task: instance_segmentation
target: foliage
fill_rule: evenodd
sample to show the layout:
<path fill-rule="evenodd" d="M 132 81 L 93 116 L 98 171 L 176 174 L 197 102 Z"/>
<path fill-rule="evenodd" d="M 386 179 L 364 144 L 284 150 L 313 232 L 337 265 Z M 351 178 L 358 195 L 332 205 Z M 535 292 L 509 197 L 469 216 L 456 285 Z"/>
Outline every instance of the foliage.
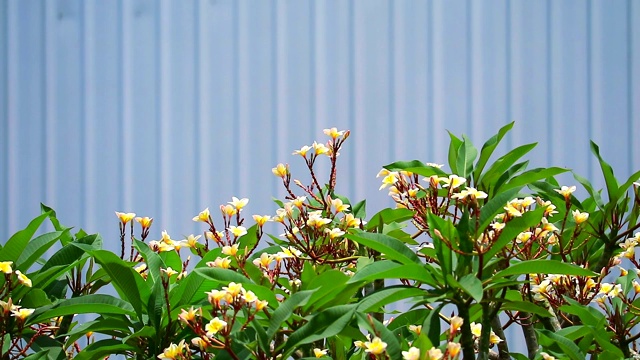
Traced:
<path fill-rule="evenodd" d="M 569 170 L 555 167 L 527 170 L 528 161 L 521 160 L 536 144 L 528 144 L 514 149 L 492 161 L 494 151 L 514 123 L 505 126 L 478 150 L 467 137 L 450 136 L 447 173 L 443 165 L 410 160 L 386 165 L 378 175 L 396 205 L 366 218 L 365 201 L 353 203 L 336 192 L 338 155 L 350 132 L 325 129 L 330 141 L 296 149 L 310 172 L 309 185 L 293 178 L 288 165 L 278 164 L 272 171 L 282 182 L 287 194 L 274 215 L 252 215 L 253 226 L 246 226 L 244 212 L 249 200 L 235 198 L 220 207 L 221 220 L 215 222 L 208 208 L 192 219 L 204 225 L 203 233 L 177 241 L 164 231 L 160 240 L 148 241 L 153 219 L 117 212 L 120 229 L 120 255 L 103 249 L 101 236 L 76 232 L 59 224 L 54 211 L 43 205 L 43 213 L 0 247 L 0 358 L 95 359 L 118 353 L 134 359 L 270 359 L 274 358 L 395 359 L 477 359 L 627 358 L 635 356 L 639 335 L 635 329 L 640 317 L 640 265 L 634 252 L 640 240 L 638 172 L 621 184 L 595 144 L 591 147 L 600 165 L 606 185 L 604 194 L 583 177 L 573 175 L 590 196 L 581 201 L 574 196 L 575 186 L 561 186 L 554 177 Z M 503 331 L 511 326 L 522 328 L 528 351 L 527 355 L 511 353 Z M 316 173 L 316 162 L 327 158 L 331 166 L 325 182 Z M 265 222 L 276 222 L 284 231 L 280 237 L 264 234 Z M 36 236 L 37 229 L 49 218 L 55 231 Z M 389 305 L 400 304 L 407 310 L 391 313 Z M 93 314 L 94 320 L 80 322 L 79 314 Z M 60 244 L 47 261 L 42 258 L 56 244 Z"/>

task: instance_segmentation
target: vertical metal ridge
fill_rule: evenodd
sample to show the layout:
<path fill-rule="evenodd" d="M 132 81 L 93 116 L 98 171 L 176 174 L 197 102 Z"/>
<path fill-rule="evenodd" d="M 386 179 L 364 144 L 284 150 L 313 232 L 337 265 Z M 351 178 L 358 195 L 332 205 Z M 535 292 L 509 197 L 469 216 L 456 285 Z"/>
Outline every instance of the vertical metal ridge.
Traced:
<path fill-rule="evenodd" d="M 592 101 L 593 97 L 592 82 L 592 40 L 592 0 L 587 0 L 586 4 L 587 8 L 587 19 L 586 23 L 587 29 L 587 47 L 586 51 L 587 71 L 586 75 L 587 81 L 587 128 L 588 140 L 593 140 L 593 108 Z M 587 170 L 589 178 L 593 179 L 594 173 L 593 159 L 591 156 L 587 162 Z"/>
<path fill-rule="evenodd" d="M 171 85 L 170 59 L 169 50 L 171 46 L 169 37 L 165 38 L 167 30 L 171 25 L 169 10 L 165 11 L 164 7 L 169 5 L 164 1 L 158 1 L 154 3 L 155 10 L 154 14 L 155 64 L 155 119 L 158 124 L 155 129 L 155 142 L 156 149 L 155 154 L 156 168 L 159 173 L 155 178 L 156 196 L 160 209 L 154 209 L 161 214 L 163 224 L 171 218 L 171 196 L 169 195 L 167 177 L 171 177 L 170 172 L 172 161 L 170 148 L 173 146 L 169 140 L 168 135 L 170 131 L 168 128 L 171 114 L 171 98 L 168 90 Z"/>
<path fill-rule="evenodd" d="M 0 216 L 0 239 L 8 239 L 10 235 L 9 216 L 9 195 L 10 191 L 9 186 L 9 145 L 10 139 L 9 132 L 10 112 L 9 108 L 10 104 L 10 63 L 11 59 L 9 53 L 10 44 L 9 7 L 9 2 L 5 1 L 0 4 L 3 8 L 2 12 L 4 15 L 0 24 L 3 28 L 4 35 L 2 53 L 5 60 L 3 69 L 1 70 L 4 74 L 3 82 L 0 84 L 4 89 L 3 98 L 0 99 L 3 103 L 3 113 L 2 115 L 5 120 L 0 122 L 0 141 L 3 145 L 0 145 L 0 155 L 2 159 L 0 175 L 2 179 L 0 191 L 1 197 L 0 209 L 6 209 L 5 216 Z"/>
<path fill-rule="evenodd" d="M 355 123 L 355 44 L 355 17 L 354 0 L 350 0 L 348 4 L 348 40 L 349 54 L 348 61 L 349 79 L 348 83 L 349 91 L 349 101 L 348 118 L 347 122 L 349 130 L 353 131 Z M 355 172 L 355 165 L 357 158 L 355 153 L 356 149 L 348 152 L 351 172 Z M 356 195 L 356 186 L 355 181 L 349 181 L 349 194 L 353 199 Z M 361 134 L 357 134 L 357 136 L 361 136 Z M 352 173 L 352 175 L 358 176 L 357 175 Z"/>
<path fill-rule="evenodd" d="M 553 79 L 552 74 L 552 61 L 553 49 L 551 32 L 552 34 L 552 12 L 550 0 L 545 1 L 546 9 L 546 47 L 547 51 L 545 60 L 546 64 L 546 100 L 547 104 L 546 115 L 546 127 L 547 125 L 546 133 L 551 135 L 552 140 L 554 136 L 552 130 L 553 128 L 553 98 L 552 94 L 553 88 L 552 83 Z M 547 157 L 545 166 L 550 166 L 553 162 L 553 141 L 547 141 Z"/>
<path fill-rule="evenodd" d="M 626 68 L 627 74 L 626 78 L 627 82 L 627 137 L 629 158 L 628 169 L 629 176 L 634 173 L 634 161 L 636 157 L 633 150 L 633 116 L 634 112 L 633 103 L 633 44 L 633 27 L 632 16 L 631 16 L 633 9 L 631 0 L 627 0 L 627 9 L 626 13 L 627 29 L 627 70 Z"/>
<path fill-rule="evenodd" d="M 506 83 L 506 90 L 507 96 L 506 106 L 507 122 L 509 123 L 513 121 L 513 109 L 512 105 L 513 101 L 512 88 L 512 35 L 512 25 L 511 2 L 507 0 L 505 11 L 506 15 L 505 17 L 506 21 L 505 30 L 506 76 L 505 75 Z M 508 149 L 512 148 L 512 136 L 506 136 L 506 145 Z"/>
<path fill-rule="evenodd" d="M 427 112 L 428 118 L 426 119 L 427 123 L 427 129 L 433 128 L 435 112 L 434 107 L 434 91 L 435 87 L 434 82 L 434 53 L 433 48 L 434 38 L 434 17 L 433 2 L 429 1 L 427 4 L 427 43 L 427 79 L 428 83 L 426 85 L 428 94 L 427 97 Z M 428 141 L 428 153 L 429 161 L 439 162 L 441 160 L 435 158 L 435 145 L 433 141 Z"/>
<path fill-rule="evenodd" d="M 315 25 L 316 19 L 314 3 L 310 2 L 309 5 L 309 51 L 310 55 L 309 59 L 309 110 L 310 132 L 310 138 L 312 139 L 318 136 L 316 132 L 317 121 L 316 106 L 316 56 L 315 58 L 316 51 Z"/>
<path fill-rule="evenodd" d="M 130 181 L 132 177 L 132 170 L 131 157 L 127 155 L 132 153 L 132 147 L 133 139 L 131 135 L 131 128 L 130 124 L 132 116 L 131 101 L 131 84 L 130 73 L 131 69 L 130 60 L 130 41 L 129 37 L 131 22 L 127 9 L 125 7 L 125 0 L 120 0 L 120 7 L 121 12 L 120 23 L 120 47 L 121 97 L 120 101 L 122 113 L 120 127 L 121 152 L 121 186 L 120 190 L 122 195 L 121 211 L 128 211 L 133 206 L 132 199 L 132 191 Z"/>
<path fill-rule="evenodd" d="M 89 183 L 87 173 L 86 160 L 87 162 L 87 128 L 86 124 L 87 114 L 87 104 L 86 97 L 88 92 L 87 79 L 87 68 L 86 63 L 87 59 L 86 52 L 86 24 L 85 3 L 80 1 L 78 10 L 79 26 L 79 39 L 80 47 L 79 51 L 80 63 L 80 83 L 79 85 L 81 89 L 79 102 L 80 106 L 79 132 L 81 137 L 78 141 L 80 142 L 79 167 L 79 171 L 82 182 L 79 191 L 79 202 L 80 206 L 86 206 L 87 202 L 87 187 Z M 87 220 L 86 211 L 78 211 L 80 224 L 86 224 Z"/>
<path fill-rule="evenodd" d="M 390 138 L 393 138 L 393 134 L 395 133 L 395 124 L 396 120 L 395 111 L 395 75 L 394 71 L 395 65 L 395 37 L 394 18 L 395 14 L 394 9 L 393 2 L 389 0 L 388 11 L 388 69 L 387 79 L 388 83 L 388 133 Z M 396 153 L 394 143 L 393 141 L 388 141 L 388 149 L 390 159 L 396 159 Z"/>
<path fill-rule="evenodd" d="M 278 68 L 278 43 L 277 12 L 277 7 L 275 4 L 271 8 L 271 49 L 270 54 L 272 67 L 271 68 L 271 118 L 271 130 L 274 135 L 279 134 L 280 123 L 279 114 L 279 94 L 278 77 L 279 73 Z M 275 196 L 280 193 L 279 184 L 275 177 L 271 177 L 271 186 L 272 194 Z M 271 146 L 271 161 L 279 162 L 279 146 Z M 277 164 L 273 164 L 274 167 Z"/>
<path fill-rule="evenodd" d="M 45 180 L 42 185 L 42 195 L 47 205 L 51 205 L 55 195 L 55 184 L 56 186 L 55 171 L 53 165 L 55 161 L 55 152 L 53 142 L 48 138 L 47 134 L 54 134 L 52 123 L 55 119 L 55 104 L 54 73 L 55 65 L 51 63 L 54 57 L 52 53 L 54 52 L 51 38 L 53 31 L 49 31 L 53 20 L 49 15 L 48 7 L 56 5 L 51 2 L 42 2 L 43 19 L 44 25 L 42 28 L 43 50 L 42 64 L 43 73 L 42 96 L 42 117 L 43 125 L 40 129 L 40 133 L 42 148 L 42 169 L 44 169 L 44 176 Z M 54 16 L 55 12 L 53 10 L 51 16 Z"/>
<path fill-rule="evenodd" d="M 239 45 L 240 35 L 240 5 L 239 1 L 233 2 L 233 22 L 235 25 L 233 29 L 233 55 L 234 59 L 233 74 L 234 89 L 233 102 L 233 134 L 230 136 L 239 136 L 239 131 L 238 133 L 240 118 L 240 95 L 241 87 L 239 82 L 240 74 L 240 49 Z M 230 158 L 233 164 L 238 168 L 238 160 L 241 159 L 239 152 L 240 148 L 236 148 L 230 151 Z M 234 189 L 229 189 L 226 191 L 230 191 L 236 195 L 238 191 L 238 184 L 236 180 L 234 183 Z"/>
<path fill-rule="evenodd" d="M 466 75 L 466 88 L 465 92 L 466 96 L 466 131 L 471 139 L 472 138 L 473 126 L 473 100 L 472 102 L 473 94 L 472 89 L 474 84 L 473 77 L 472 54 L 472 41 L 473 43 L 472 34 L 472 27 L 473 17 L 471 16 L 472 8 L 472 0 L 467 0 L 466 5 L 466 30 L 465 34 L 466 40 L 466 62 L 465 66 L 467 74 Z"/>
<path fill-rule="evenodd" d="M 201 178 L 202 174 L 201 167 L 201 153 L 203 145 L 202 141 L 199 141 L 202 130 L 202 106 L 201 101 L 202 93 L 200 76 L 201 72 L 201 57 L 200 45 L 201 39 L 200 35 L 201 31 L 200 7 L 201 1 L 194 1 L 193 10 L 194 21 L 193 25 L 194 33 L 194 40 L 193 38 L 194 47 L 193 66 L 195 70 L 193 82 L 194 89 L 193 101 L 195 126 L 193 128 L 193 138 L 194 174 L 193 179 L 194 183 L 193 190 L 194 202 L 192 206 L 199 207 L 199 201 L 201 201 L 201 189 L 202 183 Z M 196 229 L 195 224 L 191 229 Z"/>

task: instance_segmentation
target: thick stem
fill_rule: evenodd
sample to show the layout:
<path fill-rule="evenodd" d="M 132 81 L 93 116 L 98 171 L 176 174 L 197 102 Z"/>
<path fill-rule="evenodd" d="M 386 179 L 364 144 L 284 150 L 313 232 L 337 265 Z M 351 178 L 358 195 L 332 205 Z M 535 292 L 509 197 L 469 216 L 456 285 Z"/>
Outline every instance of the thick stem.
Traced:
<path fill-rule="evenodd" d="M 491 325 L 492 329 L 496 335 L 506 341 L 502 341 L 497 345 L 499 358 L 502 360 L 509 360 L 510 358 L 508 346 L 499 316 L 495 315 L 491 321 Z"/>
<path fill-rule="evenodd" d="M 471 331 L 469 311 L 469 306 L 461 301 L 457 303 L 458 315 L 464 320 L 462 325 L 460 343 L 462 348 L 463 354 L 463 359 L 472 359 L 475 357 L 474 344 L 473 336 Z"/>
<path fill-rule="evenodd" d="M 477 359 L 480 360 L 489 360 L 489 351 L 491 328 L 491 309 L 489 303 L 482 303 L 482 329 L 480 338 L 479 351 Z"/>
<path fill-rule="evenodd" d="M 534 359 L 538 351 L 539 343 L 538 345 L 537 336 L 534 327 L 531 321 L 531 315 L 527 313 L 520 313 L 523 334 L 527 348 L 527 354 L 529 359 Z"/>

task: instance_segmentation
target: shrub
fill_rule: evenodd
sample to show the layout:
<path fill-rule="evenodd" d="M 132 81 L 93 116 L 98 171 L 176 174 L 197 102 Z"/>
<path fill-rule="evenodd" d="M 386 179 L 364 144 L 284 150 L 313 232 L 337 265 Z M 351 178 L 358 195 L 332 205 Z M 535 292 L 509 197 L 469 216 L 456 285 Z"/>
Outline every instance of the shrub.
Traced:
<path fill-rule="evenodd" d="M 478 151 L 468 138 L 451 136 L 447 173 L 443 165 L 413 161 L 395 162 L 384 167 L 378 175 L 397 207 L 382 210 L 366 220 L 365 201 L 353 203 L 336 192 L 338 155 L 350 133 L 327 128 L 328 142 L 305 146 L 293 153 L 303 159 L 311 177 L 308 185 L 294 179 L 287 164 L 277 164 L 272 173 L 281 179 L 287 194 L 274 215 L 252 215 L 252 226 L 245 225 L 247 199 L 234 198 L 220 207 L 220 219 L 216 219 L 207 208 L 192 219 L 203 224 L 203 233 L 178 240 L 163 232 L 160 240 L 148 241 L 152 219 L 117 212 L 122 247 L 119 255 L 103 249 L 101 236 L 72 231 L 59 224 L 54 211 L 43 205 L 43 213 L 6 242 L 0 253 L 0 346 L 3 358 L 95 359 L 118 353 L 134 359 L 270 359 L 274 358 L 395 359 L 485 359 L 620 358 L 635 356 L 640 308 L 639 264 L 634 253 L 640 239 L 638 172 L 621 185 L 593 142 L 592 149 L 600 164 L 606 185 L 604 195 L 583 178 L 573 174 L 589 196 L 581 201 L 574 196 L 575 186 L 561 186 L 554 177 L 569 170 L 556 167 L 527 169 L 528 161 L 520 161 L 536 144 L 521 145 L 491 162 L 494 150 L 514 123 L 506 125 Z M 503 331 L 510 327 L 521 327 L 528 354 L 511 353 Z M 276 222 L 284 231 L 280 237 L 264 234 L 265 222 Z M 38 228 L 48 217 L 56 231 L 33 237 Z M 322 180 L 315 167 L 317 161 L 329 161 L 329 173 Z M 62 245 L 48 261 L 40 257 L 56 243 Z M 78 314 L 94 314 L 95 320 L 79 323 Z M 406 310 L 389 313 L 389 305 L 400 303 Z M 107 295 L 110 288 L 119 296 Z"/>

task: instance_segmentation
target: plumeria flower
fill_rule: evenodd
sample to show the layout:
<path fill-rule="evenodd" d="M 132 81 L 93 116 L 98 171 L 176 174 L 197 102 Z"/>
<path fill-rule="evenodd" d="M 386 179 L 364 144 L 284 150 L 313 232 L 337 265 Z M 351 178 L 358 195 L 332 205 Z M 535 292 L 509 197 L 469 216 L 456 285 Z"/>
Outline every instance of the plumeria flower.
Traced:
<path fill-rule="evenodd" d="M 342 236 L 346 233 L 338 228 L 333 228 L 335 229 L 325 229 L 325 233 L 327 233 L 328 234 L 330 239 L 334 239 Z"/>
<path fill-rule="evenodd" d="M 366 222 L 354 217 L 354 215 L 350 213 L 348 213 L 343 217 L 342 222 L 348 227 L 358 227 L 362 225 L 366 224 Z"/>
<path fill-rule="evenodd" d="M 22 321 L 23 321 L 35 311 L 35 309 L 21 308 L 17 308 L 13 310 L 11 310 L 13 316 Z"/>
<path fill-rule="evenodd" d="M 443 164 L 439 164 L 431 162 L 427 162 L 425 165 L 439 169 L 440 169 L 445 165 Z"/>
<path fill-rule="evenodd" d="M 239 244 L 235 244 L 231 246 L 224 246 L 223 245 L 222 252 L 224 255 L 234 256 L 237 254 L 239 246 Z"/>
<path fill-rule="evenodd" d="M 504 208 L 509 216 L 514 217 L 520 217 L 522 216 L 522 212 L 519 210 L 510 202 Z"/>
<path fill-rule="evenodd" d="M 408 351 L 402 351 L 403 360 L 419 360 L 420 358 L 420 349 L 415 347 L 410 347 Z"/>
<path fill-rule="evenodd" d="M 190 248 L 194 248 L 197 246 L 198 242 L 198 240 L 201 236 L 202 235 L 193 236 L 195 235 L 191 234 L 184 240 L 186 245 L 185 246 Z"/>
<path fill-rule="evenodd" d="M 458 316 L 453 316 L 450 320 L 450 332 L 451 334 L 455 334 L 461 327 L 463 325 L 464 319 Z"/>
<path fill-rule="evenodd" d="M 198 348 L 203 350 L 206 349 L 206 348 L 208 344 L 202 337 L 196 337 L 191 340 L 192 345 Z"/>
<path fill-rule="evenodd" d="M 276 167 L 272 168 L 272 173 L 277 176 L 282 178 L 286 177 L 289 173 L 289 171 L 288 166 L 285 165 L 281 163 L 279 163 Z"/>
<path fill-rule="evenodd" d="M 233 297 L 237 297 L 238 295 L 244 291 L 244 289 L 241 283 L 230 282 L 228 286 L 222 288 Z"/>
<path fill-rule="evenodd" d="M 17 274 L 18 280 L 22 285 L 29 287 L 32 287 L 32 281 L 27 276 L 20 272 L 20 270 L 16 270 L 15 272 L 16 276 Z"/>
<path fill-rule="evenodd" d="M 241 226 L 229 226 L 228 229 L 235 237 L 240 237 L 248 233 L 245 227 Z"/>
<path fill-rule="evenodd" d="M 615 285 L 610 283 L 602 283 L 600 289 L 599 294 L 603 294 L 611 298 L 616 297 L 622 292 L 622 288 L 620 283 Z"/>
<path fill-rule="evenodd" d="M 144 228 L 149 228 L 151 225 L 153 221 L 153 218 L 147 217 L 136 217 L 135 220 Z"/>
<path fill-rule="evenodd" d="M 555 360 L 557 359 L 553 356 L 552 356 L 545 352 L 541 352 L 540 355 L 541 355 L 543 360 Z"/>
<path fill-rule="evenodd" d="M 263 252 L 260 257 L 253 260 L 253 264 L 259 267 L 267 269 L 273 261 L 273 257 L 265 252 Z"/>
<path fill-rule="evenodd" d="M 189 310 L 182 309 L 180 314 L 178 316 L 180 320 L 186 323 L 190 322 L 195 321 L 197 315 L 198 316 L 199 309 L 195 309 L 191 306 Z"/>
<path fill-rule="evenodd" d="M 422 325 L 409 325 L 409 330 L 417 335 L 420 335 L 422 329 Z"/>
<path fill-rule="evenodd" d="M 123 225 L 125 225 L 130 221 L 135 218 L 136 213 L 128 213 L 118 212 L 116 211 L 115 213 Z"/>
<path fill-rule="evenodd" d="M 337 213 L 343 212 L 349 210 L 350 206 L 349 204 L 344 204 L 342 200 L 338 198 L 336 199 L 332 199 L 331 202 L 332 206 L 335 210 L 336 214 Z"/>
<path fill-rule="evenodd" d="M 479 191 L 476 189 L 472 187 L 467 187 L 466 189 L 462 190 L 458 193 L 452 195 L 452 198 L 457 199 L 463 199 L 470 198 L 473 200 L 479 199 L 483 199 L 487 198 L 488 195 L 484 192 L 483 191 Z"/>
<path fill-rule="evenodd" d="M 561 189 L 553 189 L 557 192 L 562 195 L 565 199 L 569 199 L 570 198 L 572 193 L 576 190 L 576 186 L 566 187 L 568 186 L 562 186 Z"/>
<path fill-rule="evenodd" d="M 306 223 L 307 225 L 308 226 L 317 229 L 331 222 L 331 219 L 313 216 L 310 216 Z"/>
<path fill-rule="evenodd" d="M 382 341 L 379 337 L 375 337 L 372 341 L 368 341 L 364 343 L 365 352 L 368 353 L 375 355 L 379 355 L 385 352 L 387 345 L 386 343 Z"/>
<path fill-rule="evenodd" d="M 316 155 L 320 155 L 329 153 L 330 151 L 331 150 L 324 145 L 325 144 L 314 142 L 312 145 Z"/>
<path fill-rule="evenodd" d="M 462 177 L 453 174 L 446 178 L 442 178 L 443 186 L 444 188 L 449 187 L 452 189 L 456 189 L 462 185 L 466 182 L 466 179 Z"/>
<path fill-rule="evenodd" d="M 271 220 L 271 217 L 267 215 L 262 216 L 260 215 L 253 215 L 253 218 L 257 225 L 261 227 L 266 223 L 266 222 Z"/>
<path fill-rule="evenodd" d="M 207 334 L 207 336 L 211 337 L 213 336 L 222 330 L 227 326 L 227 322 L 226 322 L 222 320 L 217 317 L 215 317 L 206 325 L 205 326 L 205 330 Z"/>
<path fill-rule="evenodd" d="M 388 172 L 386 176 L 384 177 L 382 181 L 382 185 L 380 186 L 379 190 L 381 190 L 386 187 L 394 184 L 398 181 L 399 177 L 399 173 L 397 172 Z"/>
<path fill-rule="evenodd" d="M 232 205 L 228 204 L 229 205 L 222 205 L 221 204 L 220 209 L 223 215 L 229 216 L 229 217 L 237 214 L 238 213 L 238 209 Z"/>
<path fill-rule="evenodd" d="M 589 215 L 589 213 L 585 212 L 581 212 L 578 210 L 574 210 L 572 213 L 574 220 L 577 223 L 575 224 L 580 224 L 584 222 L 588 219 Z"/>
<path fill-rule="evenodd" d="M 295 150 L 293 153 L 293 155 L 299 155 L 303 157 L 306 157 L 307 152 L 312 149 L 310 146 L 305 145 L 299 150 Z"/>
<path fill-rule="evenodd" d="M 259 300 L 257 296 L 251 291 L 247 291 L 247 292 L 242 295 L 244 296 L 242 296 L 246 303 L 251 303 L 255 302 Z"/>
<path fill-rule="evenodd" d="M 450 342 L 447 345 L 447 353 L 449 354 L 449 358 L 453 359 L 454 358 L 460 353 L 461 349 L 461 345 L 460 343 Z"/>
<path fill-rule="evenodd" d="M 327 350 L 325 349 L 314 348 L 313 351 L 316 358 L 321 358 L 327 355 Z"/>
<path fill-rule="evenodd" d="M 472 334 L 476 337 L 480 337 L 481 336 L 482 328 L 482 324 L 473 322 L 470 325 Z"/>
<path fill-rule="evenodd" d="M 443 356 L 443 354 L 441 350 L 437 348 L 433 347 L 428 351 L 427 355 L 429 360 L 440 360 Z"/>
<path fill-rule="evenodd" d="M 14 263 L 11 261 L 2 261 L 4 262 L 0 262 L 0 272 L 7 274 L 11 274 L 13 271 L 12 267 L 10 266 Z"/>
<path fill-rule="evenodd" d="M 164 273 L 167 274 L 168 277 L 170 277 L 176 274 L 178 274 L 178 272 L 174 270 L 170 267 L 169 267 L 165 269 L 163 268 L 159 269 Z"/>
<path fill-rule="evenodd" d="M 300 197 L 296 197 L 293 201 L 292 199 L 292 204 L 299 209 L 302 209 L 306 200 L 307 200 L 306 196 L 298 196 Z"/>
<path fill-rule="evenodd" d="M 231 263 L 231 259 L 227 257 L 221 258 L 222 257 L 218 257 L 212 262 L 210 261 L 205 264 L 209 267 L 213 267 L 227 269 L 230 267 Z"/>
<path fill-rule="evenodd" d="M 334 127 L 332 128 L 325 129 L 323 130 L 324 134 L 325 134 L 329 136 L 333 139 L 336 139 L 341 136 L 346 132 L 344 131 L 338 131 L 336 127 Z"/>
<path fill-rule="evenodd" d="M 236 197 L 232 197 L 232 201 L 227 203 L 233 206 L 238 210 L 240 210 L 248 204 L 249 200 L 250 199 L 246 198 L 239 199 Z"/>
<path fill-rule="evenodd" d="M 531 237 L 532 236 L 532 232 L 528 231 L 524 232 L 521 232 L 521 233 L 517 235 L 516 240 L 517 243 L 526 243 Z"/>
<path fill-rule="evenodd" d="M 263 300 L 259 300 L 254 303 L 254 304 L 257 311 L 260 311 L 267 307 L 268 303 L 268 301 Z"/>
<path fill-rule="evenodd" d="M 206 208 L 202 211 L 199 214 L 193 218 L 193 221 L 200 222 L 207 222 L 209 221 L 210 213 L 209 208 Z"/>
<path fill-rule="evenodd" d="M 492 331 L 490 335 L 490 339 L 489 340 L 490 344 L 497 344 L 505 340 L 502 339 L 498 336 Z"/>
<path fill-rule="evenodd" d="M 163 353 L 157 356 L 161 360 L 172 360 L 181 359 L 185 348 L 188 350 L 188 348 L 185 343 L 183 338 L 178 345 L 171 343 L 170 346 L 164 349 Z"/>

